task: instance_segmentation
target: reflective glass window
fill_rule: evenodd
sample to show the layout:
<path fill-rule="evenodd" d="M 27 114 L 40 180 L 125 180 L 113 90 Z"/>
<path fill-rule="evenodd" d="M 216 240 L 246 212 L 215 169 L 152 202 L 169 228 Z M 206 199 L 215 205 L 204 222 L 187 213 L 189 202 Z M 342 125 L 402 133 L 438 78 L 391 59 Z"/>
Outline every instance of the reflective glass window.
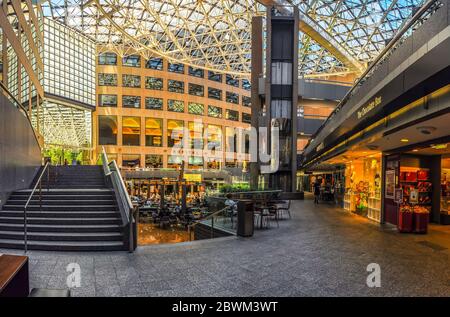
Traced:
<path fill-rule="evenodd" d="M 125 108 L 140 108 L 141 106 L 141 97 L 139 96 L 133 96 L 123 95 L 122 98 L 122 107 Z"/>
<path fill-rule="evenodd" d="M 169 63 L 168 66 L 168 71 L 170 72 L 184 74 L 184 64 L 174 63 Z"/>
<path fill-rule="evenodd" d="M 163 88 L 163 79 L 161 78 L 150 77 L 146 77 L 145 82 L 145 87 L 146 89 L 157 90 L 162 90 Z"/>
<path fill-rule="evenodd" d="M 222 90 L 210 87 L 208 87 L 208 98 L 218 100 L 222 100 Z"/>
<path fill-rule="evenodd" d="M 168 86 L 167 90 L 170 92 L 180 93 L 184 93 L 184 82 L 175 80 L 168 80 Z"/>
<path fill-rule="evenodd" d="M 140 67 L 140 56 L 138 55 L 129 55 L 131 56 L 127 56 L 123 57 L 122 61 L 122 65 L 124 66 L 133 67 Z"/>
<path fill-rule="evenodd" d="M 146 63 L 146 68 L 148 69 L 159 70 L 163 70 L 163 59 L 161 58 L 150 58 Z"/>
<path fill-rule="evenodd" d="M 230 103 L 237 104 L 239 104 L 239 95 L 236 93 L 228 92 L 227 90 L 226 95 L 226 101 Z"/>
<path fill-rule="evenodd" d="M 98 96 L 98 102 L 100 107 L 117 107 L 117 95 L 109 94 L 102 94 Z"/>
<path fill-rule="evenodd" d="M 117 133 L 118 129 L 117 124 L 117 116 L 109 116 L 99 115 L 98 118 L 98 125 L 99 145 L 117 145 Z"/>
<path fill-rule="evenodd" d="M 203 97 L 204 95 L 204 86 L 195 84 L 189 83 L 189 94 L 191 95 Z"/>
<path fill-rule="evenodd" d="M 179 112 L 181 113 L 184 112 L 184 101 L 178 100 L 168 100 L 168 111 Z"/>
<path fill-rule="evenodd" d="M 140 88 L 141 86 L 141 76 L 137 75 L 124 74 L 123 76 L 122 74 L 122 85 L 123 87 Z"/>
<path fill-rule="evenodd" d="M 123 117 L 122 120 L 122 144 L 125 146 L 139 146 L 140 144 L 140 130 L 141 126 L 140 121 L 140 117 Z"/>
<path fill-rule="evenodd" d="M 159 118 L 146 118 L 145 129 L 145 134 L 146 146 L 162 147 L 163 125 L 163 120 Z"/>
<path fill-rule="evenodd" d="M 157 110 L 163 110 L 163 99 L 161 98 L 150 97 L 146 97 L 145 100 L 145 107 L 146 109 Z"/>
<path fill-rule="evenodd" d="M 98 85 L 101 86 L 117 86 L 117 74 L 99 73 L 98 76 Z"/>

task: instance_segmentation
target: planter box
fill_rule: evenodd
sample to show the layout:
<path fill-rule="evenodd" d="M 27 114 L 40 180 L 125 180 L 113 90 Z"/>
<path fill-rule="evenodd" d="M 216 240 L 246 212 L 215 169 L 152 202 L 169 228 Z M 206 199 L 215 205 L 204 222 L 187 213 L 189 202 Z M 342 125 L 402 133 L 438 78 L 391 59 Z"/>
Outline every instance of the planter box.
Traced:
<path fill-rule="evenodd" d="M 424 234 L 427 233 L 428 224 L 429 220 L 429 214 L 427 213 L 414 213 L 414 232 L 416 233 L 420 233 Z"/>
<path fill-rule="evenodd" d="M 397 228 L 399 232 L 404 233 L 408 233 L 413 232 L 413 213 L 411 212 L 399 212 Z"/>

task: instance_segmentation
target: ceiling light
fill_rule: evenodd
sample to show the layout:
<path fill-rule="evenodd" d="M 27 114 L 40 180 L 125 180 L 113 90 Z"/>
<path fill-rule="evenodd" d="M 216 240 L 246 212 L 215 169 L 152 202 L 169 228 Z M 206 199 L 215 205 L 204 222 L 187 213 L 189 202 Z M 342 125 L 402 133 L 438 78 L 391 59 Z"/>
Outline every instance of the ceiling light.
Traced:
<path fill-rule="evenodd" d="M 414 149 L 413 152 L 418 152 L 419 150 L 418 149 Z"/>
<path fill-rule="evenodd" d="M 399 141 L 406 143 L 409 142 L 409 139 L 405 138 L 403 138 Z"/>

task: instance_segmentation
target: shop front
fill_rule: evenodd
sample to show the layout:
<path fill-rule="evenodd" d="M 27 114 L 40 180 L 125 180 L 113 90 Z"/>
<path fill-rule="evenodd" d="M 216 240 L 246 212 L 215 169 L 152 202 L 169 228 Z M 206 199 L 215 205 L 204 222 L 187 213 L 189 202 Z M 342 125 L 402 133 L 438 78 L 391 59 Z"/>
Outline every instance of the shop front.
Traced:
<path fill-rule="evenodd" d="M 412 147 L 408 147 L 392 151 L 397 153 L 386 155 L 386 161 L 384 175 L 385 182 L 384 205 L 384 221 L 398 226 L 401 232 L 408 232 L 425 233 L 429 222 L 444 225 L 450 225 L 449 205 L 450 197 L 450 148 L 449 143 L 429 142 Z"/>

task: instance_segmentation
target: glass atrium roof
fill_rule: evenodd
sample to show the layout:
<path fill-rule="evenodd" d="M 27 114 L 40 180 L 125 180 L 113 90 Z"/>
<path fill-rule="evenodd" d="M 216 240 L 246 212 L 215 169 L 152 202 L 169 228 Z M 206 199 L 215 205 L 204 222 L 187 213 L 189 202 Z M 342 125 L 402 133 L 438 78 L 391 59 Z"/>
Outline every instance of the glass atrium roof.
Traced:
<path fill-rule="evenodd" d="M 105 50 L 113 50 L 122 55 L 126 55 L 133 51 L 139 51 L 146 56 L 159 55 L 171 60 L 206 69 L 247 77 L 250 73 L 251 43 L 251 20 L 253 16 L 265 15 L 266 5 L 276 4 L 287 5 L 291 4 L 299 7 L 302 22 L 299 49 L 300 57 L 299 73 L 303 75 L 318 76 L 333 74 L 360 73 L 366 66 L 384 47 L 389 40 L 424 0 L 249 0 L 45 0 L 40 3 L 44 14 L 76 29 L 103 45 Z"/>

